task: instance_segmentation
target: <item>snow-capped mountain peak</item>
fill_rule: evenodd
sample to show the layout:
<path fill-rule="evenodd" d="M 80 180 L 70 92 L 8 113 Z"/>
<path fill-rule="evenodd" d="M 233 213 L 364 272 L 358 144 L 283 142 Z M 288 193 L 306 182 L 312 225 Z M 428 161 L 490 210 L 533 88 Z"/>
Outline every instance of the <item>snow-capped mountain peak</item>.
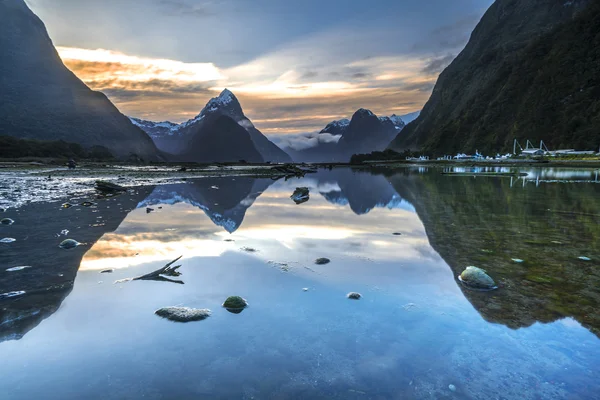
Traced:
<path fill-rule="evenodd" d="M 237 99 L 233 93 L 229 89 L 224 89 L 218 96 L 211 99 L 202 110 L 197 118 L 211 112 L 217 111 L 221 109 L 226 107 L 235 108 L 235 112 L 241 113 L 241 109 L 237 110 L 239 103 Z"/>

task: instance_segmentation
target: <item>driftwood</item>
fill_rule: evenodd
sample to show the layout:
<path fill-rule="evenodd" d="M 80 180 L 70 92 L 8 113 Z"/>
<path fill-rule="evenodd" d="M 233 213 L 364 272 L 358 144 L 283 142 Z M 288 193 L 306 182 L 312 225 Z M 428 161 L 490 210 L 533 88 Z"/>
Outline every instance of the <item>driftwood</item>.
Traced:
<path fill-rule="evenodd" d="M 300 178 L 304 177 L 308 173 L 314 173 L 317 171 L 313 169 L 304 169 L 300 168 L 295 165 L 291 164 L 284 164 L 282 165 L 275 166 L 271 168 L 274 171 L 281 173 L 281 175 L 275 176 L 271 179 L 277 180 L 278 179 L 285 178 L 285 180 L 292 178 Z"/>
<path fill-rule="evenodd" d="M 173 277 L 177 277 L 181 275 L 181 274 L 178 270 L 182 265 L 171 266 L 177 261 L 183 257 L 181 256 L 168 263 L 163 267 L 157 270 L 141 276 L 133 278 L 128 278 L 119 280 L 114 283 L 122 283 L 130 281 L 141 280 L 146 280 L 161 281 L 175 283 L 180 284 L 184 284 L 184 282 L 180 280 L 170 279 L 166 276 Z"/>

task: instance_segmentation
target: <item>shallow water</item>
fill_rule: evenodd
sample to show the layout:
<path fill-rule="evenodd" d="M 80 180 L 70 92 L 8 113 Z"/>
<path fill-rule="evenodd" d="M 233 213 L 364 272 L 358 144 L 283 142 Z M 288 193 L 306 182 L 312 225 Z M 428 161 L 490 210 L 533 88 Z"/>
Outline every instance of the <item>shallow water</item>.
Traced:
<path fill-rule="evenodd" d="M 173 399 L 594 399 L 600 391 L 600 227 L 600 190 L 594 170 L 525 170 L 527 178 L 446 176 L 437 169 L 420 168 L 378 172 L 322 171 L 301 180 L 276 181 L 243 177 L 209 178 L 140 189 L 112 199 L 96 200 L 93 207 L 60 208 L 63 201 L 31 204 L 0 213 L 15 220 L 14 225 L 0 227 L 0 237 L 16 238 L 14 243 L 0 244 L 0 294 L 14 294 L 0 298 L 0 391 L 3 399 Z M 155 310 L 169 305 L 212 309 L 212 316 L 202 322 L 174 323 L 154 315 Z M 486 269 L 500 287 L 492 292 L 469 291 L 456 278 L 468 264 Z M 180 284 L 163 281 L 113 282 L 151 272 L 182 254 Z M 230 294 L 247 298 L 249 307 L 237 315 L 220 306 Z M 299 185 L 311 188 L 310 200 L 298 206 L 288 197 Z M 84 244 L 72 250 L 59 249 L 58 244 L 67 237 Z M 361 292 L 362 300 L 347 300 L 348 292 Z M 329 265 L 315 265 L 316 258 L 331 258 Z"/>

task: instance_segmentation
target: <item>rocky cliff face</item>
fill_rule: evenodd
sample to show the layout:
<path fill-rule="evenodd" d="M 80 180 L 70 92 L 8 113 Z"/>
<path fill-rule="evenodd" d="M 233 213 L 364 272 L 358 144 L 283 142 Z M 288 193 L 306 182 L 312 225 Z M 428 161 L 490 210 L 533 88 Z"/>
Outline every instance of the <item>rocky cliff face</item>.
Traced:
<path fill-rule="evenodd" d="M 134 154 L 147 160 L 157 159 L 157 150 L 151 139 L 140 129 L 132 124 L 102 93 L 94 92 L 65 67 L 56 51 L 43 23 L 27 6 L 23 0 L 0 0 L 0 134 L 24 138 L 43 140 L 61 140 L 77 143 L 87 147 L 98 145 L 108 148 L 116 157 L 127 157 Z"/>
<path fill-rule="evenodd" d="M 419 117 L 406 128 L 389 146 L 394 150 L 418 150 L 439 155 L 478 149 L 490 153 L 511 149 L 513 139 L 538 141 L 543 140 L 552 148 L 564 147 L 586 149 L 597 149 L 600 141 L 600 72 L 597 60 L 600 56 L 600 5 L 597 1 L 583 0 L 497 0 L 485 14 L 475 29 L 467 46 L 440 76 L 431 97 Z"/>

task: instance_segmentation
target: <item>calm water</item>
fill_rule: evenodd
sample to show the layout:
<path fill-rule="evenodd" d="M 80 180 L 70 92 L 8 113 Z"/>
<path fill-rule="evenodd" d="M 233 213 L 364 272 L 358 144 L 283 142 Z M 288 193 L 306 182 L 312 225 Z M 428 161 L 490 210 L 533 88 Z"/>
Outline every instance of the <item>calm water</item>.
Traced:
<path fill-rule="evenodd" d="M 588 399 L 600 398 L 600 184 L 594 170 L 526 170 L 528 177 L 478 177 L 441 175 L 441 170 L 421 168 L 368 173 L 346 170 L 322 171 L 304 179 L 285 182 L 238 177 L 202 179 L 139 189 L 134 193 L 96 202 L 98 206 L 61 209 L 61 202 L 30 205 L 0 213 L 15 220 L 13 226 L 0 225 L 0 236 L 17 240 L 0 246 L 0 399 Z M 463 287 L 455 278 L 468 264 L 485 268 L 501 287 L 493 292 L 474 292 Z M 207 320 L 185 324 L 169 322 L 153 314 L 157 308 L 174 305 L 211 309 L 213 313 Z M 182 284 L 150 281 L 113 282 L 155 270 L 181 254 Z M 245 297 L 251 305 L 240 314 L 229 313 L 220 306 L 230 294 Z M 297 206 L 288 197 L 298 185 L 312 189 L 309 202 Z M 86 244 L 68 252 L 57 247 L 66 236 Z M 359 302 L 345 299 L 352 290 L 364 295 Z M 331 258 L 330 265 L 314 265 L 318 257 Z M 4 271 L 17 266 L 31 267 L 15 271 Z M 99 272 L 108 268 L 116 270 L 111 275 Z"/>

